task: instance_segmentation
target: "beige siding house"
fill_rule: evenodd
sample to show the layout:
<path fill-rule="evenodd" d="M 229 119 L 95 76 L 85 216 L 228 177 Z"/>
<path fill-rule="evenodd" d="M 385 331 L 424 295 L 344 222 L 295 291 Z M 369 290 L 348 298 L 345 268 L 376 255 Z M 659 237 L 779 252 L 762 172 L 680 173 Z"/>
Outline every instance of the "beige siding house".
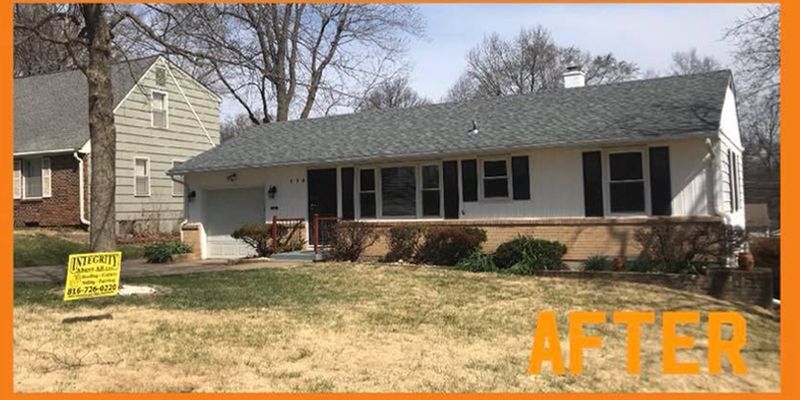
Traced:
<path fill-rule="evenodd" d="M 163 57 L 154 56 L 116 64 L 112 69 L 115 121 L 117 134 L 116 175 L 116 216 L 118 232 L 123 235 L 145 230 L 176 231 L 183 220 L 184 192 L 181 176 L 169 177 L 165 172 L 186 160 L 219 144 L 219 96 Z M 52 74 L 16 79 L 14 87 L 15 103 L 14 156 L 15 226 L 86 226 L 89 222 L 91 144 L 88 131 L 86 81 L 81 71 L 67 71 Z"/>

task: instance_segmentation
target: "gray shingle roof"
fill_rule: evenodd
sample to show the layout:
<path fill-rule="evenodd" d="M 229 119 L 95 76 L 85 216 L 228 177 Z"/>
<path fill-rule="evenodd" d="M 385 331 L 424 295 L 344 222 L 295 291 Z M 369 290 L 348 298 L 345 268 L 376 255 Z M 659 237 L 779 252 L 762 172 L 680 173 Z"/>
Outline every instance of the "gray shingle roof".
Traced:
<path fill-rule="evenodd" d="M 543 93 L 474 100 L 460 103 L 435 104 L 403 109 L 381 110 L 338 116 L 267 124 L 249 129 L 242 135 L 196 156 L 169 172 L 174 174 L 255 167 L 312 164 L 334 162 L 381 160 L 396 158 L 480 152 L 502 149 L 525 148 L 664 138 L 687 135 L 709 135 L 717 132 L 726 90 L 732 77 L 729 70 L 708 73 L 557 90 Z M 470 133 L 473 119 L 477 124 L 479 133 Z"/>
<path fill-rule="evenodd" d="M 71 149 L 79 149 L 89 139 L 88 122 L 88 99 L 86 78 L 80 70 L 67 71 L 14 79 L 14 153 L 25 152 Z M 116 64 L 112 66 L 112 87 L 115 107 L 131 89 L 138 80 L 155 60 L 158 56 L 153 56 Z"/>

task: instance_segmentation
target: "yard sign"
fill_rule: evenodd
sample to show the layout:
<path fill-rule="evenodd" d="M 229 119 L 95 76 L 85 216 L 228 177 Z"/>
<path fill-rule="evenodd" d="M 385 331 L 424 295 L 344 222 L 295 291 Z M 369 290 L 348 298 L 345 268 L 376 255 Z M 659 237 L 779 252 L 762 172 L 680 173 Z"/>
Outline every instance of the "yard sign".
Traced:
<path fill-rule="evenodd" d="M 68 262 L 66 284 L 64 292 L 64 301 L 110 296 L 118 295 L 119 286 L 121 261 L 122 252 L 105 252 L 101 253 L 71 254 Z"/>

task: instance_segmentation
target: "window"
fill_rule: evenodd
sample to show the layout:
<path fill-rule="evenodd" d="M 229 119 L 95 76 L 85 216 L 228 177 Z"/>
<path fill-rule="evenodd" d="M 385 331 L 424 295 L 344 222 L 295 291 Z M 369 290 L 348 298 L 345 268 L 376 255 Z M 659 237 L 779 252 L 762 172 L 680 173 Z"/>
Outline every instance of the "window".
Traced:
<path fill-rule="evenodd" d="M 509 193 L 509 181 L 506 160 L 492 160 L 483 162 L 483 198 L 507 198 Z"/>
<path fill-rule="evenodd" d="M 174 179 L 172 179 L 172 192 L 173 196 L 178 196 L 182 197 L 184 194 L 184 184 L 181 182 L 177 181 Z M 172 163 L 172 167 L 174 168 L 180 166 L 183 162 L 184 161 L 179 161 L 173 160 Z M 179 178 L 177 177 L 172 177 L 175 178 Z"/>
<path fill-rule="evenodd" d="M 422 167 L 421 173 L 422 177 L 422 212 L 423 216 L 440 216 L 440 184 L 439 165 L 428 165 Z"/>
<path fill-rule="evenodd" d="M 381 169 L 381 194 L 382 216 L 397 217 L 414 217 L 417 215 L 416 208 L 416 186 L 415 167 L 390 167 Z"/>
<path fill-rule="evenodd" d="M 645 185 L 642 152 L 609 153 L 609 191 L 610 197 L 609 204 L 611 213 L 628 213 L 645 212 Z"/>
<path fill-rule="evenodd" d="M 145 158 L 136 158 L 134 164 L 134 196 L 150 196 L 150 169 L 149 160 Z"/>
<path fill-rule="evenodd" d="M 359 194 L 360 218 L 376 218 L 376 201 L 375 178 L 375 169 L 363 169 L 359 171 Z"/>
<path fill-rule="evenodd" d="M 42 158 L 36 158 L 34 159 L 24 159 L 22 165 L 23 178 L 24 198 L 39 198 L 43 197 L 42 172 Z"/>
<path fill-rule="evenodd" d="M 162 92 L 152 91 L 151 108 L 151 120 L 153 127 L 166 129 L 168 126 L 168 105 L 167 94 Z"/>

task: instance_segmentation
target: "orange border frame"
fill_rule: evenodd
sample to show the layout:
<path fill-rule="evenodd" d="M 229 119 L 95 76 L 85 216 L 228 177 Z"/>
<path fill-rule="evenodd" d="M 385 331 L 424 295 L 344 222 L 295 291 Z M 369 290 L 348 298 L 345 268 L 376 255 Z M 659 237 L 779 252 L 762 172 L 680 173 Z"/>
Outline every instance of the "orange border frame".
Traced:
<path fill-rule="evenodd" d="M 5 162 L 0 170 L 0 200 L 5 211 L 0 214 L 0 252 L 7 268 L 0 289 L 0 398 L 27 399 L 136 399 L 140 398 L 161 399 L 216 398 L 222 396 L 228 399 L 278 398 L 287 399 L 359 398 L 364 399 L 383 397 L 410 399 L 422 398 L 437 399 L 448 397 L 464 399 L 479 398 L 531 398 L 560 399 L 567 398 L 618 399 L 635 399 L 644 396 L 651 399 L 722 399 L 761 398 L 765 399 L 794 398 L 800 394 L 800 379 L 791 379 L 790 372 L 797 373 L 800 356 L 799 330 L 800 314 L 796 304 L 798 291 L 788 290 L 788 282 L 800 282 L 800 274 L 794 266 L 800 259 L 800 247 L 795 248 L 782 241 L 782 267 L 782 272 L 781 365 L 781 392 L 777 394 L 768 393 L 742 394 L 693 394 L 583 393 L 544 394 L 530 393 L 510 394 L 476 393 L 442 394 L 437 393 L 419 394 L 290 394 L 286 393 L 196 394 L 134 394 L 82 393 L 60 394 L 13 394 L 13 209 L 11 156 L 13 152 L 13 1 L 5 0 L 0 8 L 0 40 L 4 61 L 0 63 L 0 78 L 5 88 L 0 96 L 3 117 L 0 122 L 0 151 Z M 800 73 L 790 73 L 797 68 L 800 51 L 795 43 L 796 29 L 789 21 L 800 23 L 797 2 L 781 1 L 782 71 L 781 95 L 784 106 L 781 121 L 784 132 L 794 132 L 799 125 L 800 117 L 792 111 L 792 104 L 797 101 L 800 88 L 795 79 Z M 800 213 L 785 205 L 798 201 L 799 188 L 786 184 L 791 178 L 800 176 L 800 160 L 789 156 L 781 162 L 781 194 L 782 236 L 790 241 L 797 237 L 796 230 Z M 781 151 L 800 151 L 800 138 L 791 133 L 781 142 Z M 564 2 L 603 3 L 597 0 L 571 1 L 544 0 L 545 3 Z M 702 3 L 751 3 L 746 1 L 706 0 Z M 478 0 L 452 1 L 450 2 L 472 3 L 483 2 Z M 409 0 L 409 2 L 434 3 L 430 0 Z M 646 3 L 642 1 L 618 0 L 617 2 Z M 670 3 L 691 3 L 678 0 Z M 22 2 L 52 2 L 39 0 Z M 171 0 L 175 2 L 188 2 L 185 0 Z M 371 2 L 362 0 L 355 2 Z"/>

